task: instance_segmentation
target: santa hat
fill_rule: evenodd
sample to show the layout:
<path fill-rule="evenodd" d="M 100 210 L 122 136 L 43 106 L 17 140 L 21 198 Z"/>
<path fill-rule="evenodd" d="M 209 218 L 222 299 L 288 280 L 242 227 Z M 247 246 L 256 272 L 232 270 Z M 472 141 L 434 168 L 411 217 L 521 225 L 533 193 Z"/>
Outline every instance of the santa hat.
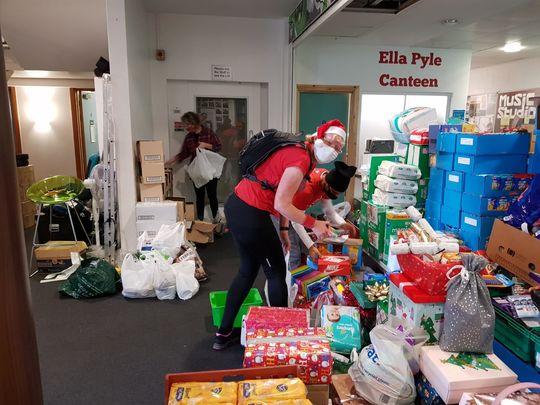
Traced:
<path fill-rule="evenodd" d="M 334 119 L 327 122 L 323 124 L 317 128 L 317 139 L 323 139 L 325 135 L 330 134 L 334 134 L 338 135 L 343 138 L 344 142 L 346 139 L 346 133 L 344 124 L 338 119 Z"/>

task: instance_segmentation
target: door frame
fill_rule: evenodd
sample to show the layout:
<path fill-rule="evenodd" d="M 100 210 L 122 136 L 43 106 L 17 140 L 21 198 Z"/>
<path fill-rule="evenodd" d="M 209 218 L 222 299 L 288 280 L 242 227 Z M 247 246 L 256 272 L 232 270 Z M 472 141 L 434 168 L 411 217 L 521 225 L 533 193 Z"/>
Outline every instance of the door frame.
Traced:
<path fill-rule="evenodd" d="M 316 85 L 298 84 L 296 87 L 296 132 L 300 131 L 299 130 L 300 102 L 300 93 L 344 93 L 349 95 L 349 112 L 348 123 L 347 152 L 345 158 L 345 163 L 356 166 L 357 162 L 358 124 L 360 87 L 358 86 L 336 85 Z M 345 194 L 345 199 L 353 206 L 355 182 L 353 178 Z"/>
<path fill-rule="evenodd" d="M 86 178 L 87 161 L 83 123 L 83 116 L 81 95 L 83 91 L 95 91 L 95 88 L 70 88 L 70 97 L 72 121 L 73 131 L 74 149 L 77 177 L 83 180 Z"/>
<path fill-rule="evenodd" d="M 12 86 L 8 86 L 8 90 L 11 114 L 13 134 L 15 142 L 16 151 L 17 155 L 22 153 L 22 143 L 20 129 L 19 115 L 17 99 L 16 91 L 16 87 Z"/>

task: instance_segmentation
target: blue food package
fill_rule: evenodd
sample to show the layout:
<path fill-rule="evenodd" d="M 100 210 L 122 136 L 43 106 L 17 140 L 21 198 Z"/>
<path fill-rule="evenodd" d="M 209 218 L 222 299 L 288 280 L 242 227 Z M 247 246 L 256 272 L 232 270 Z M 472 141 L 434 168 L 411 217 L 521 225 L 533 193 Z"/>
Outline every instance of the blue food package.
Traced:
<path fill-rule="evenodd" d="M 361 347 L 361 329 L 359 309 L 355 307 L 326 305 L 321 309 L 321 326 L 325 328 L 327 337 L 329 340 L 332 351 L 349 354 L 355 347 L 358 351 Z"/>
<path fill-rule="evenodd" d="M 503 221 L 515 227 L 522 229 L 526 227 L 528 231 L 532 230 L 533 224 L 540 219 L 540 176 L 535 176 L 529 186 L 508 209 L 508 215 L 503 218 Z"/>

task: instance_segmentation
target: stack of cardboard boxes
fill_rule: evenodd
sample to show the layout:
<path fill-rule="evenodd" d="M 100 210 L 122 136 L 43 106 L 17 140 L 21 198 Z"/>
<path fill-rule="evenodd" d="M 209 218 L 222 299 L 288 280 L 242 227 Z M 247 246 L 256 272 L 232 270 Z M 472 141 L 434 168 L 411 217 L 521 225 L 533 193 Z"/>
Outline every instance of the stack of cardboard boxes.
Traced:
<path fill-rule="evenodd" d="M 440 133 L 437 142 L 436 167 L 431 169 L 431 177 L 426 208 L 426 218 L 435 228 L 449 230 L 460 236 L 468 247 L 474 250 L 484 249 L 495 219 L 504 216 L 510 205 L 527 186 L 531 178 L 527 173 L 527 163 L 531 135 L 524 133 L 478 134 L 460 133 Z"/>
<path fill-rule="evenodd" d="M 19 193 L 19 198 L 21 202 L 21 208 L 23 219 L 23 225 L 25 229 L 34 226 L 35 224 L 36 205 L 31 201 L 27 199 L 26 192 L 27 190 L 35 181 L 33 166 L 28 164 L 27 166 L 23 166 L 17 167 L 17 178 Z"/>
<path fill-rule="evenodd" d="M 164 194 L 165 172 L 163 146 L 162 141 L 137 141 L 137 148 L 140 172 L 139 185 L 139 200 L 142 202 L 164 202 Z"/>

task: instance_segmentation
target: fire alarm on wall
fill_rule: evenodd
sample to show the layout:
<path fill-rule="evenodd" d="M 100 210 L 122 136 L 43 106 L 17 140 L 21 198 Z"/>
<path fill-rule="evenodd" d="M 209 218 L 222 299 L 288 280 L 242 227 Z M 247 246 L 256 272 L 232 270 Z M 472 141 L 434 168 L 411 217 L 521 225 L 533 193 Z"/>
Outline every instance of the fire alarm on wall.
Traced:
<path fill-rule="evenodd" d="M 161 49 L 157 49 L 156 52 L 156 60 L 160 61 L 164 61 L 166 57 L 165 54 L 165 50 Z"/>

